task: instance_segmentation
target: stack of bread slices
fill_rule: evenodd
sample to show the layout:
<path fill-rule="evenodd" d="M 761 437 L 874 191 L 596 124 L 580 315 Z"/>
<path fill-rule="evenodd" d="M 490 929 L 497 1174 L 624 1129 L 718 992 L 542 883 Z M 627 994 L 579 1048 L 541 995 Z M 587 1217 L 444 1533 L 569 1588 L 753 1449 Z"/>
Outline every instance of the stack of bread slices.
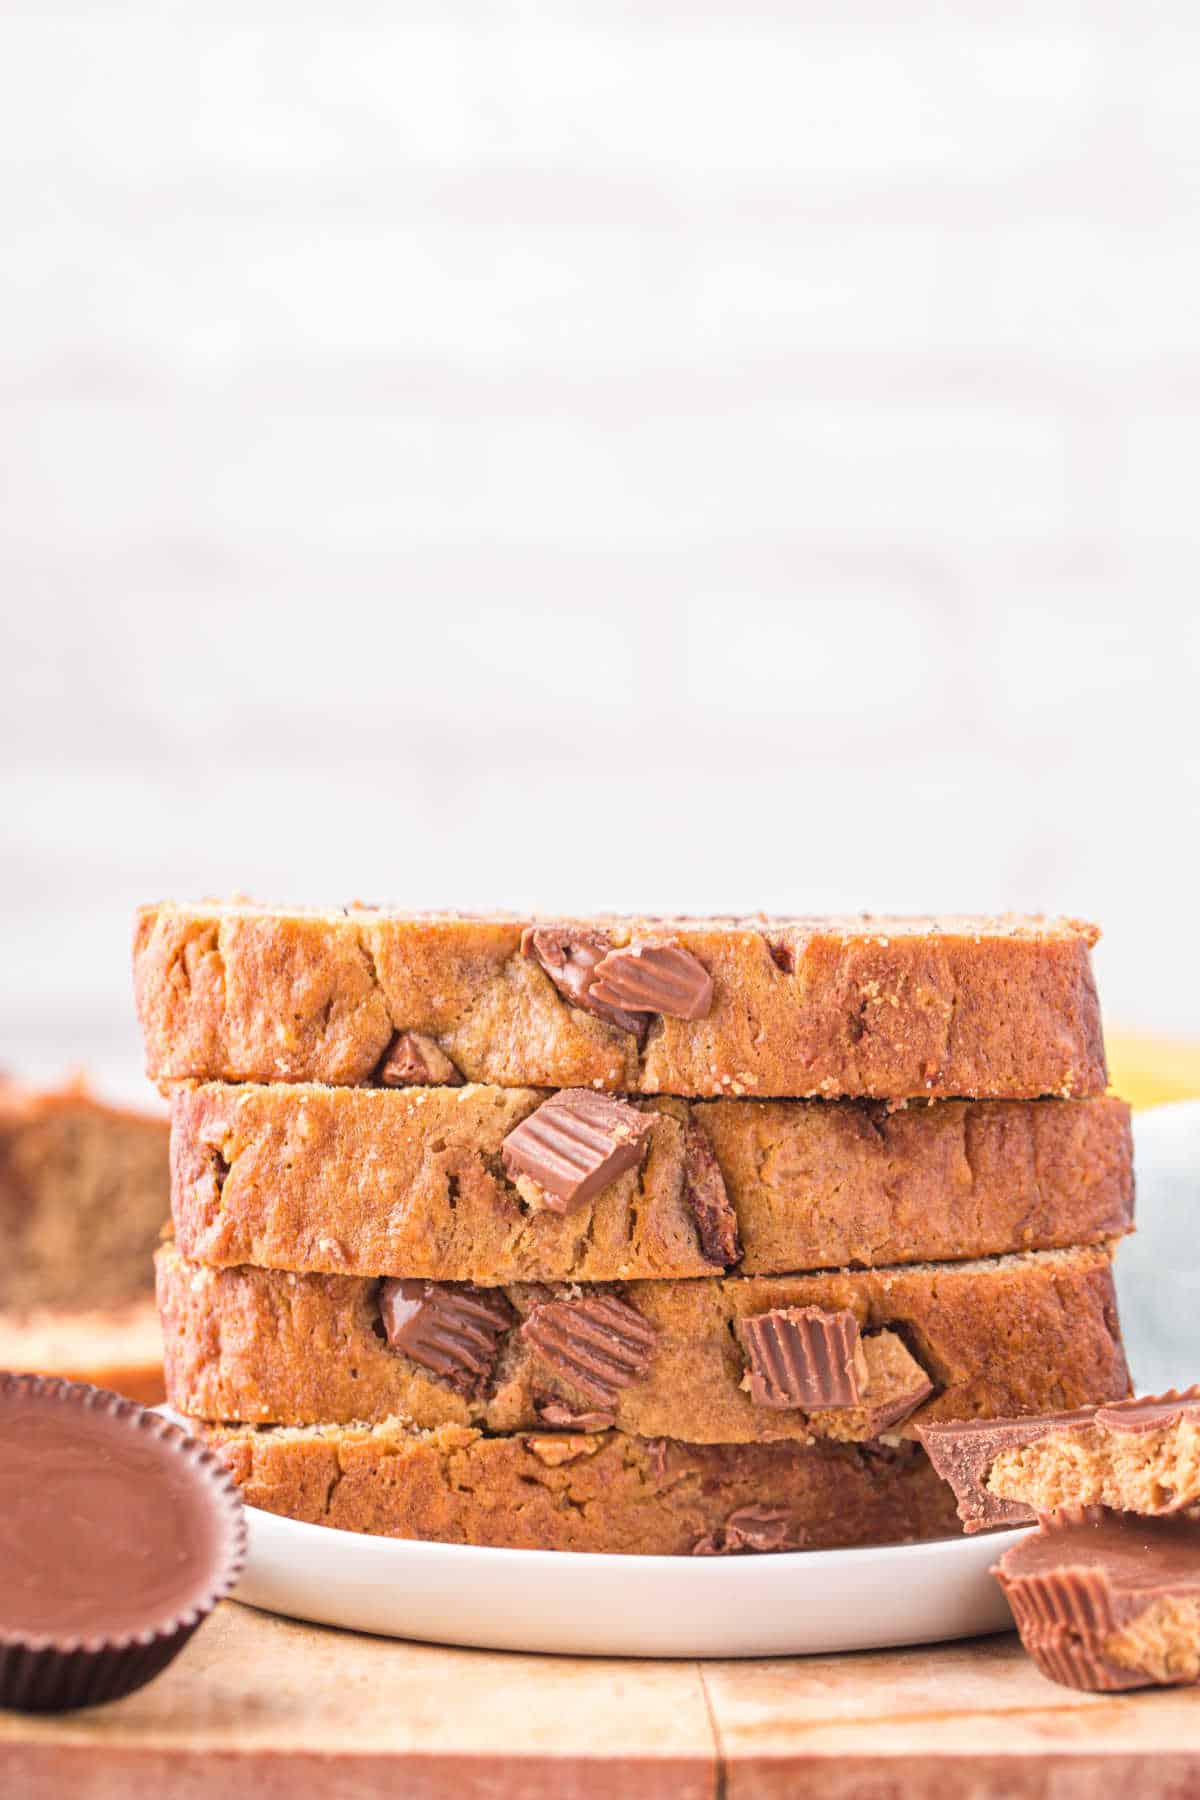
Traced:
<path fill-rule="evenodd" d="M 941 1419 L 1012 1417 L 1120 1399 L 1129 1391 L 1110 1274 L 1113 1243 L 1132 1223 L 1129 1113 L 1107 1086 L 1088 925 L 1023 918 L 834 919 L 530 918 L 411 914 L 384 907 L 311 912 L 238 903 L 147 907 L 135 926 L 135 985 L 150 1074 L 172 1098 L 172 1240 L 158 1254 L 168 1398 L 226 1459 L 252 1505 L 345 1530 L 473 1544 L 630 1553 L 745 1553 L 922 1539 L 958 1531 L 954 1495 L 926 1458 L 917 1427 Z"/>

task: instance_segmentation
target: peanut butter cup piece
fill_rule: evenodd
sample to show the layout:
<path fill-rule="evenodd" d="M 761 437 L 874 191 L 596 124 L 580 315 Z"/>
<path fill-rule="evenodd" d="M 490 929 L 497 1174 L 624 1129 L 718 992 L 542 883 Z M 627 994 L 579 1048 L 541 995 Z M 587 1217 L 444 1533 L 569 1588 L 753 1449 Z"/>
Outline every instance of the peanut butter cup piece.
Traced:
<path fill-rule="evenodd" d="M 465 1395 L 473 1396 L 483 1391 L 492 1375 L 504 1339 L 518 1317 L 504 1293 L 464 1283 L 445 1283 L 419 1279 L 388 1278 L 382 1281 L 379 1294 L 380 1317 L 388 1347 L 402 1354 Z"/>
<path fill-rule="evenodd" d="M 138 1689 L 164 1669 L 236 1581 L 244 1560 L 246 1536 L 241 1499 L 225 1465 L 168 1419 L 101 1389 L 37 1376 L 0 1374 L 0 1705 L 26 1711 L 58 1711 L 104 1703 Z"/>
<path fill-rule="evenodd" d="M 790 1515 L 785 1510 L 752 1503 L 734 1511 L 719 1531 L 699 1539 L 692 1549 L 693 1556 L 713 1556 L 751 1552 L 776 1552 L 801 1548 L 801 1538 L 794 1533 Z"/>
<path fill-rule="evenodd" d="M 986 1484 L 991 1466 L 1004 1451 L 1029 1445 L 1054 1432 L 1065 1435 L 1091 1422 L 1093 1409 L 1087 1408 L 1063 1413 L 1024 1418 L 937 1421 L 917 1427 L 918 1435 L 937 1473 L 954 1489 L 966 1534 L 1005 1525 L 1028 1523 L 1035 1515 L 1028 1504 L 996 1495 Z"/>
<path fill-rule="evenodd" d="M 867 1378 L 861 1397 L 863 1424 L 868 1437 L 873 1438 L 900 1425 L 934 1392 L 934 1383 L 897 1333 L 884 1327 L 863 1337 L 862 1346 Z"/>
<path fill-rule="evenodd" d="M 519 1334 L 553 1372 L 599 1406 L 609 1408 L 620 1391 L 643 1377 L 650 1367 L 657 1341 L 658 1331 L 631 1305 L 613 1295 L 599 1295 L 577 1300 L 544 1302 L 533 1307 Z"/>
<path fill-rule="evenodd" d="M 720 1268 L 728 1268 L 740 1260 L 742 1253 L 738 1216 L 730 1200 L 719 1163 L 706 1132 L 692 1121 L 686 1129 L 684 1149 L 684 1198 L 694 1218 L 701 1252 L 706 1261 Z"/>
<path fill-rule="evenodd" d="M 993 1571 L 1010 1605 L 1025 1648 L 1049 1678 L 1068 1686 L 1094 1691 L 1116 1691 L 1145 1686 L 1195 1683 L 1200 1677 L 1200 1521 L 1181 1515 L 1148 1519 L 1093 1507 L 1058 1510 L 1001 1557 Z"/>
<path fill-rule="evenodd" d="M 607 1410 L 577 1410 L 559 1398 L 551 1396 L 536 1402 L 535 1409 L 540 1422 L 553 1430 L 589 1433 L 610 1429 L 614 1423 L 614 1414 Z"/>
<path fill-rule="evenodd" d="M 566 1089 L 551 1096 L 507 1135 L 500 1149 L 505 1172 L 516 1183 L 522 1176 L 534 1185 L 536 1202 L 561 1214 L 569 1205 L 592 1197 L 620 1174 L 639 1163 L 654 1118 L 625 1102 L 587 1089 Z"/>
<path fill-rule="evenodd" d="M 960 1516 L 968 1533 L 1003 1524 L 1016 1524 L 1064 1506 L 1100 1504 L 1147 1516 L 1165 1515 L 1200 1503 L 1200 1390 L 1193 1388 L 1055 1414 L 994 1420 L 944 1421 L 919 1429 L 933 1466 L 956 1491 Z"/>
<path fill-rule="evenodd" d="M 866 1366 L 857 1321 L 851 1311 L 828 1312 L 816 1307 L 779 1308 L 740 1320 L 737 1331 L 747 1357 L 747 1376 L 744 1382 L 755 1405 L 809 1411 L 858 1406 L 866 1384 Z"/>
<path fill-rule="evenodd" d="M 432 1037 L 412 1030 L 396 1033 L 376 1072 L 376 1079 L 383 1087 L 429 1086 L 462 1086 L 464 1081 L 460 1071 Z"/>
<path fill-rule="evenodd" d="M 522 954 L 538 963 L 558 991 L 569 1003 L 638 1038 L 640 1044 L 647 1032 L 649 1021 L 644 1015 L 608 1004 L 591 993 L 592 979 L 597 967 L 611 948 L 611 941 L 601 932 L 569 925 L 552 923 L 525 928 L 521 941 Z"/>
<path fill-rule="evenodd" d="M 591 975 L 588 989 L 591 1000 L 627 1011 L 663 1015 L 693 1022 L 707 1016 L 712 1007 L 713 980 L 699 959 L 670 940 L 653 939 L 610 951 L 597 963 Z"/>

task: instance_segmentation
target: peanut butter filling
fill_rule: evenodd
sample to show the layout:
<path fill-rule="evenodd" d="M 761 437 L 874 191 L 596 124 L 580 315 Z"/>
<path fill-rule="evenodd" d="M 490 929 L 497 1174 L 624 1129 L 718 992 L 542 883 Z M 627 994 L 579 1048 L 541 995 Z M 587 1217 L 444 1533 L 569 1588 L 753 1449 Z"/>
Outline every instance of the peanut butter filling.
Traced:
<path fill-rule="evenodd" d="M 1002 1449 L 991 1463 L 985 1482 L 986 1490 L 999 1498 L 1019 1502 L 1042 1514 L 1066 1505 L 1103 1505 L 1118 1510 L 1153 1515 L 1179 1510 L 1200 1501 L 1200 1420 L 1186 1415 L 1176 1424 L 1145 1432 L 1114 1432 L 1092 1425 Z"/>

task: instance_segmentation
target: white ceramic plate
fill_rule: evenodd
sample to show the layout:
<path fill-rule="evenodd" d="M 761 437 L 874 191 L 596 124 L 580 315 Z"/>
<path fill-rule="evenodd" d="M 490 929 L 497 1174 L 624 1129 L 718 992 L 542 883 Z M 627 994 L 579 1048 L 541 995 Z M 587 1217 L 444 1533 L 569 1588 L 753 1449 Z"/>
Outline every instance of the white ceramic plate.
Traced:
<path fill-rule="evenodd" d="M 301 1523 L 249 1508 L 249 1554 L 237 1599 L 265 1610 L 364 1632 L 472 1647 L 571 1654 L 652 1657 L 738 1657 L 854 1650 L 939 1640 L 1010 1629 L 1008 1608 L 988 1569 L 1020 1532 L 992 1533 L 914 1545 L 717 1558 L 611 1556 L 484 1548 L 377 1538 Z"/>

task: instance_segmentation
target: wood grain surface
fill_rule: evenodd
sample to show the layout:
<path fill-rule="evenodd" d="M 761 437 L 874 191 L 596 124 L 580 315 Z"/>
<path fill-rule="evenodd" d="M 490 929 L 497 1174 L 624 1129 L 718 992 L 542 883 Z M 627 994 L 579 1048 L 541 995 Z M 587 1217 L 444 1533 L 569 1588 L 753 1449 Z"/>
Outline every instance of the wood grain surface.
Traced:
<path fill-rule="evenodd" d="M 1124 1783 L 1141 1800 L 1177 1800 L 1200 1791 L 1200 1693 L 1186 1689 L 1107 1698 L 1076 1694 L 1046 1682 L 1025 1658 L 1015 1637 L 850 1656 L 721 1663 L 641 1662 L 510 1655 L 397 1642 L 294 1623 L 227 1603 L 156 1683 L 107 1709 L 43 1718 L 0 1713 L 0 1792 L 17 1800 L 140 1800 L 151 1795 L 194 1800 L 251 1792 L 256 1800 L 371 1800 L 401 1792 L 409 1800 L 453 1794 L 455 1800 L 671 1796 L 766 1800 L 800 1791 L 815 1799 L 998 1800 L 1014 1795 L 1080 1800 Z"/>

